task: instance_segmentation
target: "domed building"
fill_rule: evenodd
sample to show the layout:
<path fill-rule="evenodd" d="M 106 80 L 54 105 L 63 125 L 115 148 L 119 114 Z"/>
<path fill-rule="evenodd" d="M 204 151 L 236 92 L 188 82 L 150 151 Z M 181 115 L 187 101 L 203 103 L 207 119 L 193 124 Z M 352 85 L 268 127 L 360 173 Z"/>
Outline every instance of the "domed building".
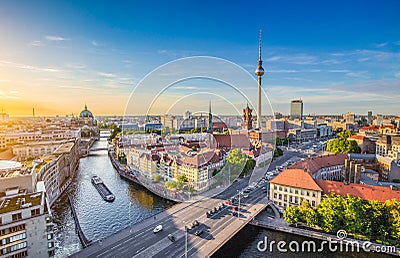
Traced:
<path fill-rule="evenodd" d="M 87 105 L 85 103 L 85 109 L 81 111 L 81 112 L 79 116 L 81 118 L 93 118 L 93 116 L 92 112 L 87 109 Z"/>
<path fill-rule="evenodd" d="M 97 126 L 97 121 L 90 110 L 88 110 L 87 106 L 85 103 L 85 108 L 80 113 L 79 117 L 72 117 L 71 120 L 71 124 L 81 128 L 81 137 L 84 138 L 94 137 L 98 137 L 99 133 L 99 130 Z"/>

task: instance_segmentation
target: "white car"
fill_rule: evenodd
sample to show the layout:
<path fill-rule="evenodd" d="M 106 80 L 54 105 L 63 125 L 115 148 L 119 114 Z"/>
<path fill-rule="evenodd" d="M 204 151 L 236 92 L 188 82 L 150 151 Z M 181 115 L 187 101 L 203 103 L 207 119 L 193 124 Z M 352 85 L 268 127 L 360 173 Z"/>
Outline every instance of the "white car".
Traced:
<path fill-rule="evenodd" d="M 153 233 L 159 233 L 157 232 L 162 231 L 163 228 L 162 225 L 158 225 L 158 226 L 154 228 Z"/>
<path fill-rule="evenodd" d="M 250 196 L 246 195 L 243 195 L 243 198 L 248 198 Z"/>

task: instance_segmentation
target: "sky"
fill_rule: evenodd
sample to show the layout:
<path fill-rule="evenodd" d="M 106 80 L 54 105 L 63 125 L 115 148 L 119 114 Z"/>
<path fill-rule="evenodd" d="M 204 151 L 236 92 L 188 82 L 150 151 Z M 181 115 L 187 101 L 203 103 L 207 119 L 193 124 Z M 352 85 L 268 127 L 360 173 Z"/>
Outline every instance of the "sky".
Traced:
<path fill-rule="evenodd" d="M 45 116 L 78 114 L 86 104 L 95 115 L 119 115 L 130 112 L 127 107 L 134 105 L 135 111 L 142 112 L 149 109 L 149 100 L 158 99 L 152 104 L 153 113 L 171 112 L 181 114 L 186 110 L 197 112 L 207 110 L 210 99 L 213 103 L 213 112 L 220 114 L 236 114 L 249 102 L 256 104 L 257 81 L 254 73 L 258 58 L 259 30 L 262 26 L 262 57 L 265 74 L 262 78 L 262 88 L 270 102 L 263 96 L 263 115 L 276 110 L 288 115 L 291 99 L 302 98 L 305 114 L 340 114 L 350 112 L 365 114 L 371 109 L 373 113 L 399 114 L 400 104 L 400 1 L 258 1 L 258 5 L 247 1 L 92 1 L 0 1 L 0 109 L 12 116 L 31 115 L 34 107 L 36 115 Z M 194 59 L 182 66 L 179 60 L 195 56 L 208 56 L 224 62 L 226 66 L 220 67 L 216 62 L 212 66 L 200 64 Z M 228 100 L 234 90 L 221 86 L 229 76 L 235 87 L 241 88 L 245 94 Z M 210 77 L 223 78 L 219 82 L 201 79 L 179 80 L 186 76 L 206 76 L 210 72 Z M 162 76 L 170 76 L 169 81 L 178 81 L 167 90 L 158 92 L 166 86 Z M 173 103 L 165 104 L 172 95 L 175 99 Z M 248 76 L 244 75 L 233 67 L 240 67 Z"/>

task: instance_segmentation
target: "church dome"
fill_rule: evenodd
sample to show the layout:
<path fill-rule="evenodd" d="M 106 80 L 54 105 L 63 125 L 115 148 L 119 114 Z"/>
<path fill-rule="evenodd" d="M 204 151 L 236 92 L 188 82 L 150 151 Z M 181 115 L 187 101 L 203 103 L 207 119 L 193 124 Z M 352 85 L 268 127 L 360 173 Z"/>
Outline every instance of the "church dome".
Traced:
<path fill-rule="evenodd" d="M 86 105 L 85 104 L 85 109 L 82 111 L 81 112 L 79 116 L 82 118 L 93 118 L 93 113 L 92 115 L 91 111 L 88 110 Z"/>

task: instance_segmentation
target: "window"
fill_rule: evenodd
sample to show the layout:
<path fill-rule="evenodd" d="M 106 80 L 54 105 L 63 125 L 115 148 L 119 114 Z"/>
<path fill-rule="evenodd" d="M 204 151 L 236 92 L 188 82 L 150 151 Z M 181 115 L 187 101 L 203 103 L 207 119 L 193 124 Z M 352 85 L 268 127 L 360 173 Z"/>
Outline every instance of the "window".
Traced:
<path fill-rule="evenodd" d="M 12 214 L 12 221 L 15 221 L 23 219 L 22 218 L 22 213 L 15 213 L 17 214 Z"/>
<path fill-rule="evenodd" d="M 296 188 L 295 193 L 296 194 L 298 194 L 298 190 Z"/>
<path fill-rule="evenodd" d="M 31 215 L 32 217 L 38 215 L 40 215 L 40 208 L 35 209 L 31 210 Z"/>
<path fill-rule="evenodd" d="M 314 192 L 312 192 L 312 196 L 315 197 L 316 197 L 316 193 Z"/>

